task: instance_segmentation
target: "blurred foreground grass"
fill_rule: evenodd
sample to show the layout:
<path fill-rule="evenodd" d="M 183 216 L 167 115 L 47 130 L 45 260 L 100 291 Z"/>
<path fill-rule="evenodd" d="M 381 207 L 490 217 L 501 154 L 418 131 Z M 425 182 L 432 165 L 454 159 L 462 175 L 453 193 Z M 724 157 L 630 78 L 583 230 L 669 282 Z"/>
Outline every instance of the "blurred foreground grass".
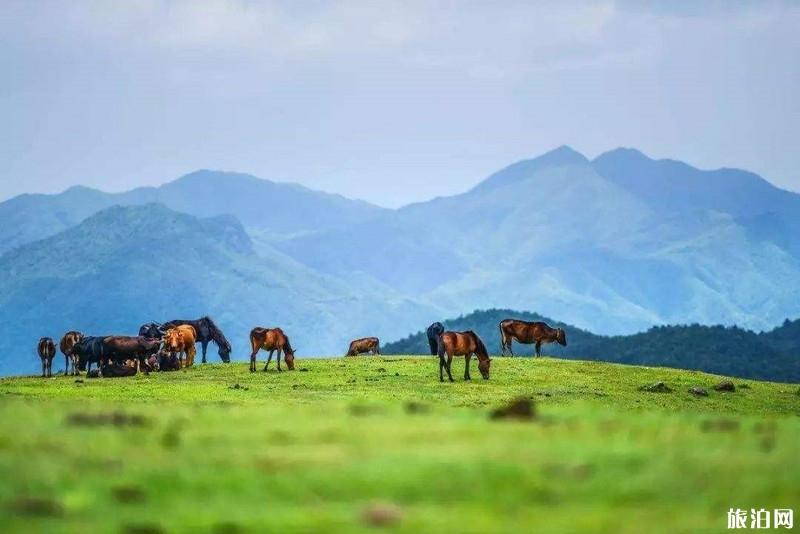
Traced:
<path fill-rule="evenodd" d="M 493 359 L 491 381 L 481 381 L 473 363 L 473 382 L 462 382 L 463 359 L 454 364 L 455 384 L 439 384 L 435 358 L 345 358 L 298 361 L 298 372 L 248 373 L 247 364 L 207 365 L 183 372 L 142 375 L 130 379 L 16 378 L 0 379 L 0 528 L 5 532 L 224 532 L 303 531 L 516 532 L 538 530 L 549 532 L 671 532 L 724 531 L 728 508 L 799 508 L 800 468 L 797 464 L 800 439 L 800 397 L 797 386 L 736 379 L 737 392 L 723 393 L 710 389 L 721 378 L 696 372 L 548 359 Z M 519 396 L 535 400 L 537 417 L 526 421 L 489 419 L 491 410 Z M 673 393 L 640 393 L 638 386 L 664 380 Z M 686 391 L 691 386 L 707 387 L 709 397 L 695 397 Z"/>

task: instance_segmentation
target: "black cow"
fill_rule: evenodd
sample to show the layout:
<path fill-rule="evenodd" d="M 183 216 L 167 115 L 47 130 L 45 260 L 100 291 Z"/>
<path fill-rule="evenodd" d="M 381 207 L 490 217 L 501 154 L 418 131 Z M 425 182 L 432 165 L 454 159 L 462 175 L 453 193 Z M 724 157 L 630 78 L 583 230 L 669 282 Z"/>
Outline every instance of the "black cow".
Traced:
<path fill-rule="evenodd" d="M 50 337 L 41 337 L 37 345 L 37 352 L 42 364 L 42 377 L 48 377 L 52 376 L 52 362 L 56 352 L 55 344 Z"/>
<path fill-rule="evenodd" d="M 86 336 L 72 347 L 72 354 L 78 357 L 78 368 L 80 372 L 87 371 L 87 377 L 91 369 L 93 363 L 100 367 L 101 363 L 107 358 L 105 346 L 103 342 L 104 336 Z"/>

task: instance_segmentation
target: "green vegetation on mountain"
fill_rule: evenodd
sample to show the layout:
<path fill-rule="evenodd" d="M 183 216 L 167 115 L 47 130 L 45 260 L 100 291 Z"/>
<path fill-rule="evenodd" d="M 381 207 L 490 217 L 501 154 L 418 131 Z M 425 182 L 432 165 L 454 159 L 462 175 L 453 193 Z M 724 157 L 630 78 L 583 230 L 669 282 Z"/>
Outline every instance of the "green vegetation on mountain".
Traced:
<path fill-rule="evenodd" d="M 443 322 L 447 329 L 459 331 L 473 330 L 483 339 L 490 353 L 500 353 L 499 321 L 509 318 L 531 321 L 544 321 L 554 327 L 561 327 L 566 330 L 568 343 L 566 347 L 555 344 L 544 345 L 543 352 L 561 358 L 597 360 L 629 364 L 652 365 L 701 370 L 714 373 L 787 382 L 800 381 L 800 320 L 786 321 L 779 327 L 767 332 L 758 333 L 735 327 L 687 325 L 653 327 L 645 332 L 627 336 L 602 336 L 532 313 L 501 309 L 478 311 Z M 384 344 L 383 352 L 387 354 L 420 354 L 429 352 L 427 337 L 423 330 L 394 342 Z M 514 342 L 514 354 L 519 355 L 533 355 L 533 345 L 524 345 Z"/>
<path fill-rule="evenodd" d="M 463 358 L 454 362 L 455 383 L 439 383 L 434 358 L 358 357 L 317 360 L 299 359 L 296 372 L 249 373 L 245 363 L 200 366 L 182 372 L 141 375 L 128 379 L 0 378 L 0 414 L 5 428 L 0 441 L 0 522 L 5 532 L 237 532 L 288 531 L 367 532 L 379 526 L 398 532 L 524 532 L 641 532 L 643 528 L 664 532 L 724 531 L 729 508 L 795 508 L 800 471 L 795 460 L 800 433 L 798 385 L 736 380 L 734 393 L 713 390 L 721 377 L 694 372 L 553 359 L 495 358 L 490 381 L 462 382 Z M 492 412 L 518 397 L 534 401 L 533 418 L 492 418 Z M 637 388 L 662 380 L 672 393 L 649 393 Z M 693 396 L 686 390 L 695 385 L 707 389 L 708 397 Z"/>

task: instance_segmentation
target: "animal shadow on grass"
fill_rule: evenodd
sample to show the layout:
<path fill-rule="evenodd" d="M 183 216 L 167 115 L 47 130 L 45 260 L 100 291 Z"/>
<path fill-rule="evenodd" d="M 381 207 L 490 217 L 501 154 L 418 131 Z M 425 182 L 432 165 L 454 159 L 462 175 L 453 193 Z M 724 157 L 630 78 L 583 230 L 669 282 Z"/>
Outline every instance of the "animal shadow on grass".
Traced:
<path fill-rule="evenodd" d="M 533 420 L 537 418 L 537 415 L 534 402 L 530 398 L 520 397 L 513 400 L 506 405 L 493 410 L 490 414 L 490 419 L 495 420 L 505 419 L 520 420 Z"/>

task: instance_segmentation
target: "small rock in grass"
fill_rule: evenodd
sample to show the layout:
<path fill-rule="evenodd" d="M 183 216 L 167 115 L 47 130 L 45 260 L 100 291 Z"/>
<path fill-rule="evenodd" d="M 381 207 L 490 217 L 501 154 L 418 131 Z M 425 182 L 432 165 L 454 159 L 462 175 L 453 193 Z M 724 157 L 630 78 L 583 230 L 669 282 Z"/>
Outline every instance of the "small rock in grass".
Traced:
<path fill-rule="evenodd" d="M 406 412 L 411 414 L 424 413 L 428 412 L 430 408 L 428 405 L 418 402 L 414 401 L 410 401 L 405 404 L 405 408 Z"/>
<path fill-rule="evenodd" d="M 728 380 L 724 380 L 715 385 L 714 388 L 717 391 L 734 392 L 736 388 L 735 387 L 732 381 Z"/>
<path fill-rule="evenodd" d="M 401 509 L 397 505 L 389 503 L 372 503 L 363 508 L 361 515 L 362 521 L 368 525 L 381 527 L 394 525 L 401 521 L 403 516 Z"/>
<path fill-rule="evenodd" d="M 639 387 L 640 391 L 652 392 L 661 393 L 668 393 L 674 391 L 669 387 L 662 381 Z"/>
<path fill-rule="evenodd" d="M 250 389 L 248 388 L 250 387 L 242 386 L 238 383 L 235 384 L 229 387 L 229 389 L 237 390 L 241 389 L 246 391 Z"/>
<path fill-rule="evenodd" d="M 511 401 L 511 402 L 505 406 L 496 409 L 491 412 L 490 417 L 492 419 L 505 419 L 507 418 L 523 420 L 531 420 L 536 418 L 535 404 L 529 398 L 521 397 Z"/>
<path fill-rule="evenodd" d="M 64 510 L 62 505 L 57 501 L 45 498 L 29 497 L 19 497 L 11 505 L 12 510 L 17 514 L 26 516 L 43 517 L 55 517 L 63 515 Z"/>
<path fill-rule="evenodd" d="M 134 503 L 146 501 L 146 494 L 142 489 L 136 486 L 117 486 L 112 488 L 111 492 L 115 499 L 117 501 L 121 503 Z"/>
<path fill-rule="evenodd" d="M 302 372 L 307 372 L 310 370 L 307 368 L 300 368 L 299 371 Z"/>
<path fill-rule="evenodd" d="M 692 386 L 688 391 L 694 395 L 697 396 L 702 396 L 707 397 L 708 395 L 708 391 L 703 388 L 696 386 Z"/>
<path fill-rule="evenodd" d="M 73 381 L 77 384 L 81 384 L 84 383 L 84 380 L 82 379 L 77 379 Z"/>

